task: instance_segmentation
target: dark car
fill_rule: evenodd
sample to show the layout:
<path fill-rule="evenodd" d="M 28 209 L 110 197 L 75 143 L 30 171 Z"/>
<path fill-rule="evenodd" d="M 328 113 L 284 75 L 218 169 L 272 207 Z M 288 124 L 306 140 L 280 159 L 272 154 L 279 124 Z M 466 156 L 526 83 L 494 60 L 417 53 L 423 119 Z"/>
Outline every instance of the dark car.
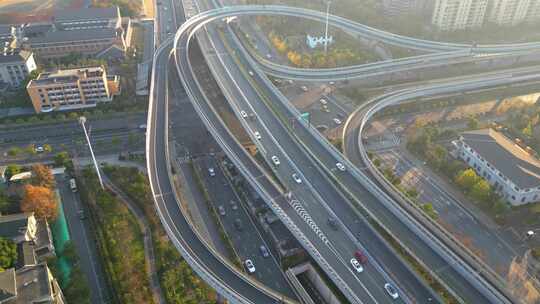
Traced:
<path fill-rule="evenodd" d="M 242 231 L 243 229 L 242 224 L 240 219 L 236 219 L 234 222 L 234 224 L 235 228 L 239 231 Z"/>
<path fill-rule="evenodd" d="M 354 255 L 358 261 L 362 264 L 366 264 L 368 260 L 367 256 L 360 250 L 356 250 L 354 254 Z"/>
<path fill-rule="evenodd" d="M 259 248 L 262 256 L 265 258 L 268 258 L 270 255 L 268 249 L 263 245 L 262 244 Z"/>
<path fill-rule="evenodd" d="M 327 222 L 330 227 L 335 230 L 338 230 L 338 225 L 337 221 L 333 218 L 328 218 Z"/>

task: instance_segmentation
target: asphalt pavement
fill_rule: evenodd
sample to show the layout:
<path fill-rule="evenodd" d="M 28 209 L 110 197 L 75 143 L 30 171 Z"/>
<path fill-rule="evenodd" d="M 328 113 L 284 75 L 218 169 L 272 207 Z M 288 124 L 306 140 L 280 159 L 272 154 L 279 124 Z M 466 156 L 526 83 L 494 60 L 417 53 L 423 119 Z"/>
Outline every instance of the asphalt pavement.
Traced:
<path fill-rule="evenodd" d="M 87 209 L 82 204 L 79 196 L 77 192 L 72 192 L 69 185 L 69 177 L 64 174 L 59 174 L 55 176 L 57 187 L 59 192 L 71 239 L 78 253 L 81 268 L 87 279 L 90 291 L 91 303 L 96 304 L 106 303 L 109 298 L 106 282 L 102 267 L 99 260 L 96 246 L 96 242 L 88 220 L 82 220 L 78 211 Z"/>

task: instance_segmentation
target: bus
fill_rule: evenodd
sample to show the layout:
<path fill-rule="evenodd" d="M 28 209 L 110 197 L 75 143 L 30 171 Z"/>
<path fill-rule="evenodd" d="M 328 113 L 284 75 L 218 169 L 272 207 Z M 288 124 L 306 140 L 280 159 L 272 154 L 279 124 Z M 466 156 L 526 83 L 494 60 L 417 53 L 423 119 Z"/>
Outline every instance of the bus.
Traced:
<path fill-rule="evenodd" d="M 77 187 L 76 182 L 74 178 L 71 178 L 69 181 L 71 190 L 73 191 L 71 192 L 77 192 Z"/>

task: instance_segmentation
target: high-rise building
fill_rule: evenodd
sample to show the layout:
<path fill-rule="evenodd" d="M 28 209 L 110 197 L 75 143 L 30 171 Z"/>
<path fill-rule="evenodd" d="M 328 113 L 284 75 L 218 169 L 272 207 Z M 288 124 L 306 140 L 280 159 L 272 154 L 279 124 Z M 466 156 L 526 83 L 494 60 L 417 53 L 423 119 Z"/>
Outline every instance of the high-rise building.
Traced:
<path fill-rule="evenodd" d="M 65 70 L 59 70 L 48 73 L 41 73 L 36 80 L 31 80 L 27 86 L 27 90 L 35 110 L 37 113 L 44 112 L 49 112 L 55 110 L 62 110 L 75 109 L 95 106 L 99 103 L 112 101 L 114 95 L 119 94 L 119 81 L 117 76 L 107 76 L 105 69 L 102 67 L 90 67 Z"/>
<path fill-rule="evenodd" d="M 489 16 L 489 21 L 501 25 L 514 25 L 528 21 L 535 21 L 540 19 L 540 0 L 491 0 Z"/>
<path fill-rule="evenodd" d="M 479 27 L 483 24 L 486 13 L 488 2 L 488 0 L 436 0 L 432 17 L 432 24 L 436 26 L 441 30 L 445 31 L 449 31 Z"/>
<path fill-rule="evenodd" d="M 383 0 L 383 11 L 386 16 L 397 16 L 411 14 L 423 14 L 427 5 L 430 0 Z"/>

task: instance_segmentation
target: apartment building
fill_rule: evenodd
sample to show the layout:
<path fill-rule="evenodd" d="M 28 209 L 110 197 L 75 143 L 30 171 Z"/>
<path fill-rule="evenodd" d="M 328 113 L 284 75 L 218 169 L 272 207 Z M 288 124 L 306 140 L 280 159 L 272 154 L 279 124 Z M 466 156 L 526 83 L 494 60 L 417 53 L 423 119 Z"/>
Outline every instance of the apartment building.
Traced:
<path fill-rule="evenodd" d="M 532 150 L 527 147 L 523 147 L 520 142 L 515 142 L 507 138 L 503 134 L 492 129 L 483 129 L 462 133 L 458 140 L 454 141 L 453 145 L 457 148 L 458 156 L 472 168 L 481 176 L 492 185 L 495 190 L 507 201 L 513 205 L 521 205 L 540 201 L 540 162 L 536 157 L 532 155 Z"/>
<path fill-rule="evenodd" d="M 25 50 L 12 49 L 5 47 L 2 51 L 0 48 L 0 84 L 5 84 L 10 87 L 14 88 L 20 86 L 29 74 L 31 72 L 37 69 L 37 67 L 33 53 Z"/>
<path fill-rule="evenodd" d="M 442 31 L 451 31 L 478 27 L 483 24 L 487 9 L 488 0 L 435 0 L 435 4 L 432 17 L 432 24 Z"/>
<path fill-rule="evenodd" d="M 540 19 L 540 0 L 491 0 L 489 18 L 490 22 L 500 25 L 515 25 L 524 22 L 533 22 Z"/>
<path fill-rule="evenodd" d="M 112 7 L 110 8 L 86 8 L 74 10 L 64 10 L 56 12 L 53 18 L 53 22 L 56 29 L 61 31 L 95 29 L 104 28 L 117 29 L 121 28 L 121 17 L 119 7 Z"/>
<path fill-rule="evenodd" d="M 429 2 L 432 0 L 383 0 L 382 5 L 384 15 L 389 17 L 407 15 L 413 14 L 420 15 L 424 14 L 429 6 Z"/>
<path fill-rule="evenodd" d="M 112 101 L 114 95 L 119 94 L 119 80 L 117 76 L 107 76 L 106 70 L 102 67 L 87 67 L 67 70 L 60 70 L 40 74 L 37 79 L 30 81 L 27 87 L 27 91 L 31 99 L 36 113 L 45 112 L 49 112 L 55 110 L 66 110 L 90 107 L 94 107 L 99 103 L 108 102 Z"/>

